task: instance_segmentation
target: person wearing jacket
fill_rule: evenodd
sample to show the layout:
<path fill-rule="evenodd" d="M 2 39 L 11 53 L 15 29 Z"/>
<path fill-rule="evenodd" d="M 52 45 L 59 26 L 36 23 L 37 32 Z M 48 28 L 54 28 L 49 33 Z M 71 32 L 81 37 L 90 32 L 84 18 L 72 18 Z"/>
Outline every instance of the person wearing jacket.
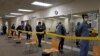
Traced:
<path fill-rule="evenodd" d="M 89 24 L 87 23 L 88 15 L 87 14 L 83 14 L 82 16 L 83 18 L 83 22 L 80 26 L 80 30 L 79 28 L 81 35 L 81 37 L 85 37 L 83 38 L 88 37 L 89 37 Z M 80 43 L 80 56 L 88 56 L 89 45 L 89 41 L 87 40 L 81 40 Z"/>
<path fill-rule="evenodd" d="M 4 34 L 6 34 L 7 28 L 5 24 L 2 26 L 3 35 Z"/>
<path fill-rule="evenodd" d="M 76 37 L 80 37 L 81 35 L 79 31 L 80 23 L 81 22 L 78 22 L 75 29 L 75 35 Z M 76 46 L 79 47 L 80 47 L 79 40 L 76 40 Z"/>
<path fill-rule="evenodd" d="M 20 37 L 20 35 L 22 32 L 18 30 L 24 30 L 24 25 L 22 24 L 20 25 L 15 29 L 18 31 L 18 37 Z"/>
<path fill-rule="evenodd" d="M 28 22 L 25 27 L 25 31 L 32 31 L 32 28 L 30 24 Z M 27 33 L 26 32 L 27 40 L 30 40 L 30 37 L 31 35 Z"/>
<path fill-rule="evenodd" d="M 66 30 L 62 23 L 60 21 L 56 27 L 56 34 L 62 35 L 66 35 Z M 59 52 L 62 53 L 63 53 L 63 49 L 64 41 L 65 38 L 61 37 L 58 38 L 60 39 L 59 46 Z"/>
<path fill-rule="evenodd" d="M 37 33 L 38 43 L 38 47 L 43 47 L 41 45 L 41 41 L 43 37 L 43 34 L 41 34 Z M 36 27 L 36 32 L 43 32 L 43 28 L 41 22 L 38 22 L 38 25 Z"/>
<path fill-rule="evenodd" d="M 44 22 L 42 23 L 43 31 L 44 31 L 43 38 L 44 38 L 45 33 L 46 29 L 46 26 Z"/>
<path fill-rule="evenodd" d="M 14 23 L 11 27 L 11 31 L 12 29 L 11 33 L 12 37 L 14 32 L 16 32 L 12 30 L 15 30 L 15 26 Z"/>

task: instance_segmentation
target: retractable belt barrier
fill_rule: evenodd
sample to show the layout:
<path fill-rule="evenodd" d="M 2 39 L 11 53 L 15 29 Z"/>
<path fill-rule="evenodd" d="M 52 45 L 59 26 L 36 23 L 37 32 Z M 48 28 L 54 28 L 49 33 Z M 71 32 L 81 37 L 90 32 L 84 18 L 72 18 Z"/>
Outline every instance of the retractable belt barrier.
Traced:
<path fill-rule="evenodd" d="M 55 36 L 60 37 L 67 39 L 76 40 L 89 40 L 90 41 L 95 40 L 93 41 L 98 40 L 99 41 L 100 40 L 99 36 L 95 37 L 79 37 L 67 35 L 66 36 L 62 35 L 60 35 L 52 33 L 46 32 L 47 35 Z M 29 31 L 17 30 L 10 30 L 13 31 L 20 31 L 24 33 L 37 34 L 44 34 L 44 32 L 33 32 Z"/>
<path fill-rule="evenodd" d="M 66 35 L 66 36 L 53 33 L 48 32 L 34 32 L 21 30 L 11 30 L 10 33 L 12 31 L 25 33 L 32 34 L 44 34 L 45 33 L 45 35 L 55 36 L 56 37 L 60 37 L 71 40 L 82 40 L 95 41 L 99 41 L 100 39 L 100 37 L 99 36 L 95 37 L 79 37 L 68 35 Z M 91 55 L 96 56 L 100 56 L 100 50 L 99 52 L 100 46 L 99 45 L 95 46 L 93 42 L 93 46 L 92 44 L 93 48 L 93 52 L 92 50 L 93 54 Z M 47 46 L 47 38 L 43 38 L 45 39 L 42 41 L 44 41 L 44 45 L 43 45 L 45 49 Z M 74 47 L 72 46 L 71 44 L 72 48 Z M 73 53 L 73 52 L 72 51 L 72 53 Z"/>

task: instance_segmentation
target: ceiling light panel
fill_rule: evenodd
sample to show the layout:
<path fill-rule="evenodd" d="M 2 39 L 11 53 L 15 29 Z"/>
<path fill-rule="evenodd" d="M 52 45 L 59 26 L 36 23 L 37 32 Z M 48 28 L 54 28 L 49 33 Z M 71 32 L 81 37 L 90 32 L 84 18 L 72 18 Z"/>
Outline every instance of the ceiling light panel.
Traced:
<path fill-rule="evenodd" d="M 5 15 L 5 17 L 15 17 L 17 16 L 9 15 Z"/>
<path fill-rule="evenodd" d="M 18 9 L 18 11 L 29 12 L 33 12 L 33 10 L 25 9 Z"/>
<path fill-rule="evenodd" d="M 9 13 L 12 15 L 24 15 L 21 13 Z"/>
<path fill-rule="evenodd" d="M 75 17 L 82 17 L 79 15 L 72 15 Z"/>
<path fill-rule="evenodd" d="M 43 6 L 47 7 L 52 6 L 52 4 L 46 3 L 36 1 L 31 4 L 33 5 Z"/>

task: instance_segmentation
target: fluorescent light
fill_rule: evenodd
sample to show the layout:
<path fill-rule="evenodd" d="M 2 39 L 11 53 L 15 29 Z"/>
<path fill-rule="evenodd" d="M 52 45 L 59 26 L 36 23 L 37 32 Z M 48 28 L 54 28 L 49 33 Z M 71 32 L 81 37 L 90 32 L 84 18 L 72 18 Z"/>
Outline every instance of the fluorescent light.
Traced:
<path fill-rule="evenodd" d="M 47 6 L 52 6 L 52 4 L 46 3 L 36 1 L 31 4 L 34 5 L 44 6 L 49 7 Z"/>
<path fill-rule="evenodd" d="M 72 15 L 75 17 L 80 17 L 80 15 Z"/>
<path fill-rule="evenodd" d="M 12 15 L 22 15 L 22 13 L 9 13 Z"/>
<path fill-rule="evenodd" d="M 24 9 L 18 9 L 18 11 L 28 12 L 32 12 L 34 10 Z"/>
<path fill-rule="evenodd" d="M 17 16 L 9 15 L 5 15 L 5 17 L 15 17 Z"/>

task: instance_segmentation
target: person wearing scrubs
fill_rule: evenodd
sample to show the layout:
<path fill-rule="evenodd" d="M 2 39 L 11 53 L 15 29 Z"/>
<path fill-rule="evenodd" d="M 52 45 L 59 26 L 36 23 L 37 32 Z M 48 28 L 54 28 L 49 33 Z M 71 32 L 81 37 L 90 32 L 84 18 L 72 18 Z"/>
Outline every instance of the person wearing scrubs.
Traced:
<path fill-rule="evenodd" d="M 89 24 L 87 23 L 88 15 L 87 14 L 83 14 L 82 16 L 83 20 L 83 22 L 80 26 L 80 30 L 79 28 L 81 35 L 81 37 L 88 37 L 89 35 Z M 89 41 L 87 40 L 81 40 L 80 43 L 80 56 L 88 56 L 89 43 Z"/>

